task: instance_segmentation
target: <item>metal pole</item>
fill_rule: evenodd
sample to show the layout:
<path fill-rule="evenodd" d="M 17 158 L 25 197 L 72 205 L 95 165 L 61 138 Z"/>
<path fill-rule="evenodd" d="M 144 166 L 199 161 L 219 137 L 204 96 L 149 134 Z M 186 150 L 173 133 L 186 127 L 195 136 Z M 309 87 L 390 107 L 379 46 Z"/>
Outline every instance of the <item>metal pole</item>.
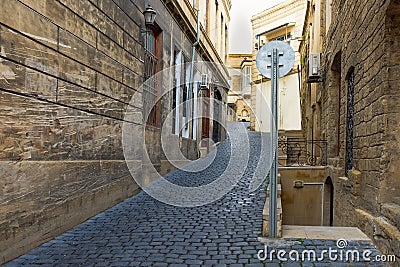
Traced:
<path fill-rule="evenodd" d="M 272 146 L 274 151 L 273 156 L 273 160 L 270 175 L 270 193 L 269 212 L 270 210 L 269 219 L 269 233 L 270 237 L 275 238 L 277 237 L 277 194 L 278 172 L 278 102 L 278 52 L 276 48 L 272 52 L 272 64 L 271 87 L 271 105 L 272 113 L 271 124 Z"/>
<path fill-rule="evenodd" d="M 197 28 L 196 39 L 195 43 L 193 43 L 192 47 L 192 51 L 190 69 L 189 78 L 188 95 L 187 108 L 189 116 L 188 117 L 190 118 L 192 114 L 191 113 L 191 109 L 189 103 L 193 103 L 193 106 L 195 106 L 195 102 L 191 99 L 191 95 L 193 91 L 194 83 L 194 78 L 193 80 L 194 74 L 194 66 L 196 50 L 196 46 L 199 44 L 200 40 L 200 10 L 197 10 Z M 194 0 L 193 5 L 194 8 L 196 8 L 196 0 Z M 194 117 L 194 120 L 191 122 L 193 123 L 196 121 Z M 194 139 L 196 139 L 196 136 L 193 136 Z M 192 134 L 195 135 L 195 133 Z"/>

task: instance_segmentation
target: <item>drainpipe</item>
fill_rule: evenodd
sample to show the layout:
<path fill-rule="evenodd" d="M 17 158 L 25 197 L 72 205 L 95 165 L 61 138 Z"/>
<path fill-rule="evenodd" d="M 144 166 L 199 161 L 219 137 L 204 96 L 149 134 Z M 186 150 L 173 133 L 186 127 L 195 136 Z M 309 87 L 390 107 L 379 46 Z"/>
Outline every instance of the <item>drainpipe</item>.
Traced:
<path fill-rule="evenodd" d="M 193 82 L 194 72 L 194 65 L 195 57 L 196 47 L 200 42 L 200 11 L 198 8 L 197 13 L 197 34 L 195 43 L 192 44 L 192 55 L 190 69 L 189 87 L 188 90 L 188 99 L 190 99 L 190 101 L 192 101 L 190 98 L 193 90 L 193 86 L 194 80 Z M 196 8 L 197 2 L 198 1 L 194 0 L 193 3 L 193 8 Z M 189 112 L 187 113 L 191 114 L 191 110 L 188 109 Z M 197 135 L 197 133 L 193 133 L 196 135 Z M 194 107 L 194 102 L 193 105 Z"/>
<path fill-rule="evenodd" d="M 200 10 L 197 10 L 197 35 L 195 43 L 192 44 L 192 55 L 190 68 L 189 87 L 188 86 L 187 103 L 184 105 L 187 105 L 187 110 L 188 114 L 191 114 L 191 109 L 189 109 L 190 105 L 189 104 L 191 100 L 191 95 L 193 88 L 194 64 L 195 52 L 195 47 L 199 44 L 200 40 Z M 197 3 L 197 1 L 195 0 L 193 2 L 193 7 L 195 10 Z M 179 133 L 179 138 L 181 138 L 181 130 Z M 190 133 L 189 136 L 190 138 Z"/>
<path fill-rule="evenodd" d="M 191 58 L 190 75 L 190 79 L 189 90 L 191 93 L 193 86 L 194 66 L 195 57 L 196 47 L 200 42 L 200 10 L 197 10 L 197 35 L 195 43 L 192 44 L 192 53 Z M 196 0 L 194 2 L 194 6 L 196 2 Z"/>

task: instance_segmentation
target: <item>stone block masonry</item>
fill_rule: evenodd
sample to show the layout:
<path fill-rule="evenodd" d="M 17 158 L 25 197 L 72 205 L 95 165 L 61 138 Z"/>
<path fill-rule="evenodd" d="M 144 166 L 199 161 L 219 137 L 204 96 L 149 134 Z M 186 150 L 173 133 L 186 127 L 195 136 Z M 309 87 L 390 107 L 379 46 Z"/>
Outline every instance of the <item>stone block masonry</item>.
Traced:
<path fill-rule="evenodd" d="M 381 252 L 394 254 L 399 258 L 400 233 L 399 229 L 400 205 L 399 158 L 400 148 L 399 136 L 400 108 L 398 104 L 399 94 L 398 62 L 399 40 L 399 23 L 400 5 L 398 0 L 368 1 L 359 6 L 356 1 L 334 1 L 332 3 L 332 22 L 323 41 L 322 62 L 323 68 L 326 72 L 326 81 L 317 86 L 321 92 L 322 110 L 322 133 L 328 141 L 328 166 L 325 175 L 333 179 L 334 187 L 334 225 L 343 226 L 357 226 L 372 238 Z M 345 172 L 345 162 L 352 153 L 352 169 Z M 350 88 L 354 89 L 354 103 L 348 99 Z M 354 73 L 354 84 L 349 85 L 349 76 Z M 349 110 L 353 110 L 354 120 L 349 120 Z M 347 136 L 351 130 L 354 136 Z M 352 143 L 352 148 L 346 145 Z"/>
<path fill-rule="evenodd" d="M 121 132 L 125 111 L 129 105 L 140 115 L 129 121 L 139 127 L 142 122 L 142 94 L 139 89 L 142 79 L 143 60 L 141 56 L 143 50 L 139 36 L 142 14 L 138 6 L 142 7 L 142 1 L 70 1 L 0 0 L 0 224 L 0 264 L 5 262 L 33 248 L 105 209 L 138 192 L 138 187 L 134 182 L 125 163 L 122 148 Z"/>

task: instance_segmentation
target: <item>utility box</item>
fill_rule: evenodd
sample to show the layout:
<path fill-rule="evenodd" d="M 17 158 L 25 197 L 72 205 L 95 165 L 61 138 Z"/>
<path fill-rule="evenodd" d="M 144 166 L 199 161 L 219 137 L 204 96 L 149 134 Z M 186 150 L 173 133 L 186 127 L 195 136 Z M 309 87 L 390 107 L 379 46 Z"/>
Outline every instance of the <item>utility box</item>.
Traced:
<path fill-rule="evenodd" d="M 209 84 L 209 78 L 208 74 L 202 74 L 201 78 L 200 87 L 202 89 L 207 89 Z"/>
<path fill-rule="evenodd" d="M 310 54 L 310 56 L 308 62 L 308 81 L 309 83 L 316 82 L 320 82 L 321 80 L 321 68 L 320 59 L 320 55 L 319 53 L 317 54 Z"/>

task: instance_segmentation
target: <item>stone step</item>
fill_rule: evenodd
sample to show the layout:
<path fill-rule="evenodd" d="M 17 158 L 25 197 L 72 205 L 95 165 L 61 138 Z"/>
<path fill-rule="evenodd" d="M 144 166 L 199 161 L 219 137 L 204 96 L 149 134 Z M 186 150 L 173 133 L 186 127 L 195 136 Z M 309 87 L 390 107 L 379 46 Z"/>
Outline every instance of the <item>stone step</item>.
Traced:
<path fill-rule="evenodd" d="M 307 226 L 287 225 L 283 225 L 282 228 L 283 229 L 282 236 L 284 238 L 301 238 L 305 239 L 328 240 L 336 240 L 345 238 L 347 240 L 352 240 L 367 241 L 371 242 L 371 239 L 357 227 L 340 227 L 318 226 Z"/>
<path fill-rule="evenodd" d="M 277 191 L 278 197 L 278 198 L 281 197 L 281 184 L 279 183 L 277 187 L 278 189 L 278 193 Z M 270 196 L 270 189 L 268 185 L 267 192 L 267 198 L 271 197 Z"/>

